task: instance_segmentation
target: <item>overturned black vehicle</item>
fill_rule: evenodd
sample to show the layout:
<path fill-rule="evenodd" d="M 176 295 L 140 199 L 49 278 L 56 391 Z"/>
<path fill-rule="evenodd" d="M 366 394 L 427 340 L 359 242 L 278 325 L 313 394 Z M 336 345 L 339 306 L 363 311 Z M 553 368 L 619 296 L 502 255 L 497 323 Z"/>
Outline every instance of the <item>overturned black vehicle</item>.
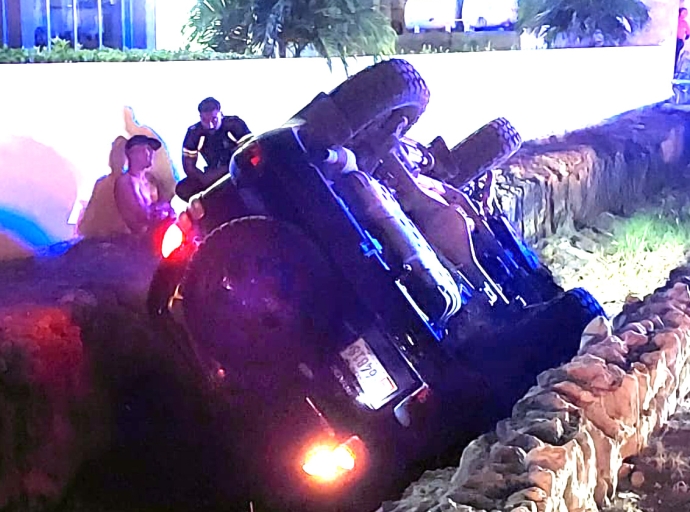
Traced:
<path fill-rule="evenodd" d="M 427 147 L 404 136 L 423 112 L 430 97 L 425 82 L 406 60 L 387 60 L 356 74 L 329 94 L 321 94 L 281 128 L 247 139 L 235 154 L 229 174 L 189 202 L 187 211 L 168 230 L 163 241 L 164 259 L 151 285 L 149 311 L 174 336 L 182 336 L 191 357 L 235 414 L 228 431 L 237 438 L 234 465 L 243 468 L 235 483 L 239 510 L 297 510 L 364 510 L 394 491 L 425 464 L 440 464 L 463 444 L 509 414 L 513 403 L 526 392 L 538 373 L 575 355 L 584 326 L 604 310 L 582 289 L 563 291 L 506 219 L 493 192 L 492 170 L 520 147 L 521 138 L 504 118 L 491 122 L 451 150 L 439 137 Z"/>

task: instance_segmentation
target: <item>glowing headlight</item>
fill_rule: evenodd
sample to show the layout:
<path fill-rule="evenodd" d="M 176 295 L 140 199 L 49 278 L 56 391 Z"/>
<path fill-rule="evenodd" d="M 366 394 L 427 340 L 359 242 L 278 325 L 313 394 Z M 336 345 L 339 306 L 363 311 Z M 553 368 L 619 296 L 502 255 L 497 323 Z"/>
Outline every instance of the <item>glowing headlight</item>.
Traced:
<path fill-rule="evenodd" d="M 358 452 L 363 449 L 363 443 L 357 436 L 353 436 L 343 443 L 334 447 L 331 445 L 316 445 L 307 453 L 302 468 L 305 473 L 323 482 L 332 482 L 345 474 L 354 470 L 357 465 L 358 457 Z"/>

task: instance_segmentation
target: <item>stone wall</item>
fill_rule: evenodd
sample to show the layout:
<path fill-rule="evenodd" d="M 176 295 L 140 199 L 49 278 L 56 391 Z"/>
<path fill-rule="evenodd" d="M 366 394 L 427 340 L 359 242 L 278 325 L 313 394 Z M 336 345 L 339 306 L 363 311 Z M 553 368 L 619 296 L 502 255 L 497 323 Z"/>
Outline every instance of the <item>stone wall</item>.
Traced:
<path fill-rule="evenodd" d="M 499 178 L 501 200 L 512 221 L 532 241 L 552 234 L 566 224 L 588 224 L 604 211 L 625 216 L 660 191 L 662 187 L 678 179 L 680 169 L 687 164 L 686 146 L 688 114 L 653 107 L 625 114 L 603 125 L 574 132 L 560 138 L 553 137 L 547 141 L 529 142 L 505 165 Z"/>
<path fill-rule="evenodd" d="M 20 304 L 14 307 L 0 307 L 0 427 L 0 510 L 43 510 L 41 506 L 58 502 L 68 484 L 73 481 L 81 465 L 92 457 L 103 452 L 109 441 L 108 403 L 102 390 L 95 384 L 92 363 L 82 341 L 82 330 L 74 321 L 68 309 L 62 305 L 40 306 L 36 304 Z"/>
<path fill-rule="evenodd" d="M 383 504 L 382 512 L 440 511 L 587 512 L 608 504 L 617 487 L 618 474 L 626 458 L 638 454 L 646 445 L 653 431 L 666 422 L 678 404 L 690 391 L 690 268 L 682 268 L 673 272 L 667 285 L 645 299 L 628 303 L 612 324 L 602 319 L 594 320 L 584 333 L 580 353 L 569 363 L 541 374 L 536 385 L 515 405 L 511 418 L 501 421 L 493 432 L 481 436 L 467 447 L 456 471 L 431 472 L 407 491 L 400 502 Z"/>

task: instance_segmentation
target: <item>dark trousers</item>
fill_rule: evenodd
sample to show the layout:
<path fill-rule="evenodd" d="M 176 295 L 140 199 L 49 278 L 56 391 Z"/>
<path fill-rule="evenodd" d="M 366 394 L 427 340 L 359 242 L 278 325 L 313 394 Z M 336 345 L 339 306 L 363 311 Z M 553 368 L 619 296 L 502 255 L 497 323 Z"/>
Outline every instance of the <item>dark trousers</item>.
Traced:
<path fill-rule="evenodd" d="M 207 187 L 199 180 L 187 177 L 177 183 L 175 191 L 176 195 L 188 203 L 191 196 L 192 196 L 203 191 Z"/>
<path fill-rule="evenodd" d="M 190 197 L 204 190 L 228 173 L 228 166 L 220 166 L 213 168 L 206 167 L 202 180 L 188 176 L 180 181 L 176 186 L 176 195 L 188 203 Z"/>
<path fill-rule="evenodd" d="M 682 39 L 677 39 L 675 58 L 675 64 L 674 71 L 676 72 L 678 71 L 679 57 L 684 45 L 684 40 Z"/>

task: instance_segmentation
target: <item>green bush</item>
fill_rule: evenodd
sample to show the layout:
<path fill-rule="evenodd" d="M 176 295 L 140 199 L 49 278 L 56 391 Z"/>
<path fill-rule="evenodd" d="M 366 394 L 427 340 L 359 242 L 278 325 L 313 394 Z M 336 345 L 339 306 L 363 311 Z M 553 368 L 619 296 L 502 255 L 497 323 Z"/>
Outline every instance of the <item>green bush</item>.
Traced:
<path fill-rule="evenodd" d="M 109 62 L 178 61 L 223 60 L 247 59 L 254 56 L 234 53 L 224 53 L 212 51 L 195 51 L 181 50 L 177 51 L 159 50 L 120 50 L 107 48 L 101 49 L 94 49 L 72 48 L 69 41 L 58 39 L 53 39 L 51 49 L 43 48 L 16 48 L 0 47 L 0 64 L 39 63 Z"/>
<path fill-rule="evenodd" d="M 553 46 L 559 35 L 570 41 L 591 42 L 595 32 L 600 31 L 604 38 L 606 45 L 624 45 L 630 34 L 643 28 L 650 20 L 649 9 L 642 0 L 558 0 L 520 0 L 518 14 L 518 29 L 542 35 L 549 46 Z"/>
<path fill-rule="evenodd" d="M 395 53 L 396 34 L 387 17 L 374 8 L 371 0 L 198 0 L 192 9 L 187 27 L 190 31 L 190 41 L 210 50 L 259 53 L 267 57 L 275 55 L 286 56 L 289 50 L 298 58 L 306 48 L 311 47 L 331 65 L 331 59 L 339 58 L 347 70 L 347 57 L 391 55 Z"/>

